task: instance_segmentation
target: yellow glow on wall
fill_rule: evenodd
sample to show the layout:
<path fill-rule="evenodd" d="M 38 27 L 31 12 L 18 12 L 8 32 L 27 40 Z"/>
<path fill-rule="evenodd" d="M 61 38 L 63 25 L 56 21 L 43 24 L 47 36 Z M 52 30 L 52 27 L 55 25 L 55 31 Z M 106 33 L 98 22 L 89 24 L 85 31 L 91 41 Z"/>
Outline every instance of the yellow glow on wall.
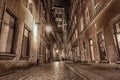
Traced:
<path fill-rule="evenodd" d="M 33 34 L 36 41 L 37 40 L 38 32 L 38 24 L 34 24 L 33 30 Z"/>
<path fill-rule="evenodd" d="M 59 51 L 60 50 L 56 50 L 57 54 Z"/>

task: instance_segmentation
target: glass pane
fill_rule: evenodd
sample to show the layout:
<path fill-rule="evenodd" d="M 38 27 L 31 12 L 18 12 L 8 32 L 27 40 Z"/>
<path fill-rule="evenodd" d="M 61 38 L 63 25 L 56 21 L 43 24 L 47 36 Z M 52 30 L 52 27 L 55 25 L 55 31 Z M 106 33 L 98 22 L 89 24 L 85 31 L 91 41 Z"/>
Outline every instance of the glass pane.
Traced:
<path fill-rule="evenodd" d="M 4 24 L 9 25 L 10 23 L 10 17 L 11 17 L 6 11 L 4 14 L 4 19 L 3 17 L 4 23 Z"/>
<path fill-rule="evenodd" d="M 25 29 L 25 31 L 24 36 L 28 37 L 28 30 Z"/>
<path fill-rule="evenodd" d="M 117 35 L 117 39 L 119 47 L 120 50 L 120 33 L 118 34 Z"/>
<path fill-rule="evenodd" d="M 100 57 L 101 61 L 107 61 L 107 56 L 105 43 L 104 38 L 104 36 L 102 32 L 98 34 L 98 42 L 100 54 Z"/>
<path fill-rule="evenodd" d="M 91 56 L 92 56 L 92 60 L 95 60 L 94 53 L 94 51 L 93 46 L 90 46 Z"/>
<path fill-rule="evenodd" d="M 7 25 L 3 24 L 1 31 L 0 46 L 0 52 L 6 52 L 7 41 L 9 32 L 9 27 Z"/>
<path fill-rule="evenodd" d="M 11 15 L 10 20 L 10 24 L 9 22 L 10 26 L 10 27 L 14 28 L 15 20 Z"/>
<path fill-rule="evenodd" d="M 27 56 L 27 48 L 28 38 L 26 37 L 23 38 L 23 43 L 22 52 L 22 56 Z"/>
<path fill-rule="evenodd" d="M 90 41 L 90 45 L 93 45 L 93 41 L 91 39 Z"/>
<path fill-rule="evenodd" d="M 115 41 L 114 39 L 115 42 L 115 46 L 116 44 L 117 49 L 116 49 L 119 56 L 118 57 L 120 60 L 120 23 L 119 21 L 116 25 L 115 23 L 114 33 L 115 32 L 114 37 Z"/>
<path fill-rule="evenodd" d="M 28 47 L 29 35 L 29 31 L 26 29 L 24 29 L 24 34 L 23 41 L 22 52 L 22 56 L 28 56 Z"/>
<path fill-rule="evenodd" d="M 13 19 L 15 19 L 11 16 L 10 15 L 9 13 L 5 12 L 4 15 L 4 19 L 3 17 L 4 23 L 2 25 L 1 32 L 0 45 L 1 43 L 0 52 L 6 52 L 10 53 L 11 52 L 11 48 L 13 39 L 13 29 L 10 28 L 10 25 L 11 27 L 13 23 L 13 27 L 14 26 L 14 22 Z M 11 25 L 10 22 L 12 22 L 12 23 Z"/>
<path fill-rule="evenodd" d="M 9 52 L 10 54 L 11 51 L 13 38 L 13 32 L 14 32 L 12 28 L 10 28 L 9 31 L 8 37 L 7 41 L 6 52 Z"/>
<path fill-rule="evenodd" d="M 84 28 L 83 23 L 83 19 L 82 17 L 80 23 L 81 21 L 80 25 L 81 23 L 81 30 L 82 32 Z"/>
<path fill-rule="evenodd" d="M 117 33 L 120 32 L 120 23 L 116 24 L 116 29 Z"/>

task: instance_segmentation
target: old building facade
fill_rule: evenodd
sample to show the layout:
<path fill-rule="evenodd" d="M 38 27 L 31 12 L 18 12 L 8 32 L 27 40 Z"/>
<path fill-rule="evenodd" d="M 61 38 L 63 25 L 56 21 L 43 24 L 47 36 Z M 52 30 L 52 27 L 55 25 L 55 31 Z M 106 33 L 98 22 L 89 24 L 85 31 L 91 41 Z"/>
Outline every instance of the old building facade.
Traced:
<path fill-rule="evenodd" d="M 49 9 L 51 5 L 50 0 L 46 3 L 46 5 L 49 3 L 48 7 L 47 5 L 46 7 L 45 4 L 44 0 L 36 0 L 38 1 L 32 0 L 0 0 L 0 39 L 0 73 L 3 72 L 13 69 L 24 67 L 26 67 L 40 63 L 47 62 L 49 58 L 50 57 L 48 57 L 51 49 L 48 48 L 48 44 L 46 43 L 45 38 L 44 36 L 46 35 L 45 28 L 46 25 L 48 24 L 52 24 L 50 21 L 51 17 L 50 19 Z M 47 40 L 49 37 L 48 35 Z M 42 37 L 41 35 L 42 33 Z"/>
<path fill-rule="evenodd" d="M 71 5 L 70 20 L 68 30 L 68 36 L 69 40 L 73 39 L 71 40 L 73 41 L 69 41 L 70 45 L 72 45 L 69 47 L 70 49 L 68 54 L 72 55 L 76 55 L 77 56 L 73 57 L 73 60 L 85 62 L 92 63 L 106 63 L 115 64 L 119 63 L 119 17 L 120 12 L 119 7 L 120 9 L 119 3 L 120 1 L 118 0 L 71 0 Z M 76 33 L 76 30 L 78 31 L 77 36 L 78 34 L 78 41 L 77 43 L 78 45 L 73 45 L 70 43 L 74 42 L 73 38 L 75 33 Z M 77 46 L 79 46 L 78 53 L 77 55 L 75 48 L 77 48 Z M 77 20 L 74 19 L 78 18 L 77 19 Z M 74 29 L 75 28 L 76 26 L 76 29 Z M 78 4 L 80 5 L 77 5 Z M 112 10 L 114 11 L 111 11 Z"/>

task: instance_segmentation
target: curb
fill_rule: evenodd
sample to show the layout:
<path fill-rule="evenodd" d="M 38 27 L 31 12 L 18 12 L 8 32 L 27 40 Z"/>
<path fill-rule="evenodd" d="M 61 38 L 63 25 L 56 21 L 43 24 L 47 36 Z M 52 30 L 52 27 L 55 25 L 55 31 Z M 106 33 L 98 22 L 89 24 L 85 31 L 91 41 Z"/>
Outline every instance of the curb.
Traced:
<path fill-rule="evenodd" d="M 71 69 L 73 71 L 78 75 L 84 79 L 85 80 L 89 80 L 87 78 L 78 72 L 73 68 L 67 64 L 65 63 L 67 67 Z"/>

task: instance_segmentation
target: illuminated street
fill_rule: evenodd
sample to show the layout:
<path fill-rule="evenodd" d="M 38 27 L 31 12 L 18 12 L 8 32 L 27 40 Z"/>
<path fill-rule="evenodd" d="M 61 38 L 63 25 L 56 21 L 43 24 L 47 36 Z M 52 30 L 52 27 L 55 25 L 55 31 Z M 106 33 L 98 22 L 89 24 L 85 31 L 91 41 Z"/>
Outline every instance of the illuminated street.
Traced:
<path fill-rule="evenodd" d="M 52 63 L 46 64 L 42 64 L 38 66 L 34 67 L 24 70 L 19 70 L 15 71 L 12 73 L 2 77 L 0 77 L 0 80 L 86 80 L 84 79 L 77 74 L 75 73 L 77 72 L 75 72 L 66 66 L 66 64 L 62 62 L 54 62 Z"/>

